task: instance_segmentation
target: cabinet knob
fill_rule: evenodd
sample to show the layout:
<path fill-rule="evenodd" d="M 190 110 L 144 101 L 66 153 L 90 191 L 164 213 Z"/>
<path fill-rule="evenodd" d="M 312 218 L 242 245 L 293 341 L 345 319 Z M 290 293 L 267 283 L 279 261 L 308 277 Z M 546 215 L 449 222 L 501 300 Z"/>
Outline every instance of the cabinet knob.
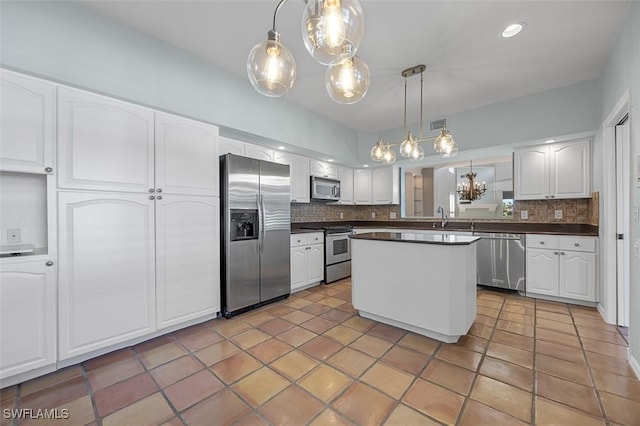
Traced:
<path fill-rule="evenodd" d="M 51 173 L 53 170 L 53 168 L 51 167 L 45 167 L 44 170 L 46 173 Z"/>
<path fill-rule="evenodd" d="M 554 255 L 558 255 L 559 254 L 556 250 L 554 253 Z"/>
<path fill-rule="evenodd" d="M 150 193 L 154 193 L 155 191 L 155 189 L 151 188 L 147 191 Z"/>
<path fill-rule="evenodd" d="M 156 196 L 157 201 L 158 200 L 162 200 L 163 199 L 162 195 L 157 195 L 159 196 Z"/>
<path fill-rule="evenodd" d="M 574 246 L 578 247 L 581 245 L 578 243 L 574 243 Z"/>
<path fill-rule="evenodd" d="M 156 198 L 152 195 L 148 197 L 150 201 L 151 200 L 154 200 Z"/>
<path fill-rule="evenodd" d="M 47 261 L 46 260 L 45 265 L 49 267 L 54 265 L 54 262 L 52 261 Z"/>
<path fill-rule="evenodd" d="M 565 252 L 563 251 L 559 253 L 562 255 L 565 255 Z"/>
<path fill-rule="evenodd" d="M 159 189 L 156 189 L 157 194 L 158 193 L 162 193 L 163 192 L 162 188 L 157 188 Z"/>
<path fill-rule="evenodd" d="M 540 241 L 540 244 L 543 245 L 546 243 L 544 241 Z"/>
<path fill-rule="evenodd" d="M 307 247 L 304 249 L 309 250 L 311 249 L 311 247 Z"/>

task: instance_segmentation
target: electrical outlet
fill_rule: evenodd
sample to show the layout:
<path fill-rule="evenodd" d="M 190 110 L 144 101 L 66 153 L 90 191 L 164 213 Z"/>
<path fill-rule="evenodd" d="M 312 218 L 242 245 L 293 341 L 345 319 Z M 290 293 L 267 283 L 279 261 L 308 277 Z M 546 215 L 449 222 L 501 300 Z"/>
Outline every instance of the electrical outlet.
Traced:
<path fill-rule="evenodd" d="M 7 242 L 10 243 L 20 243 L 21 241 L 21 230 L 16 228 L 14 229 L 7 229 Z"/>
<path fill-rule="evenodd" d="M 520 213 L 521 219 L 526 220 L 528 219 L 528 211 L 526 210 L 522 210 Z"/>
<path fill-rule="evenodd" d="M 371 211 L 371 218 L 374 219 L 376 218 L 376 214 L 375 211 Z"/>
<path fill-rule="evenodd" d="M 563 213 L 562 209 L 558 209 L 554 211 L 554 218 L 557 219 L 562 219 L 563 217 Z"/>
<path fill-rule="evenodd" d="M 341 212 L 339 214 L 340 219 L 343 219 L 344 218 L 344 214 L 345 213 Z"/>
<path fill-rule="evenodd" d="M 396 212 L 392 211 L 391 213 L 390 211 L 390 219 L 396 219 L 397 215 L 396 216 Z"/>

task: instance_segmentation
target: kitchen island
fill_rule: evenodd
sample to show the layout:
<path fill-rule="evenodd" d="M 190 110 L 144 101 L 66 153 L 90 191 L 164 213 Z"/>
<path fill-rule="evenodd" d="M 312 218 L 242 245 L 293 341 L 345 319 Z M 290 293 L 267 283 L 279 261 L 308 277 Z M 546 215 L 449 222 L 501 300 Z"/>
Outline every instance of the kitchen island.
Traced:
<path fill-rule="evenodd" d="M 478 237 L 443 234 L 429 234 L 406 232 L 371 232 L 351 236 L 352 262 L 352 303 L 361 316 L 427 336 L 444 342 L 453 343 L 466 334 L 476 317 L 476 242 Z"/>

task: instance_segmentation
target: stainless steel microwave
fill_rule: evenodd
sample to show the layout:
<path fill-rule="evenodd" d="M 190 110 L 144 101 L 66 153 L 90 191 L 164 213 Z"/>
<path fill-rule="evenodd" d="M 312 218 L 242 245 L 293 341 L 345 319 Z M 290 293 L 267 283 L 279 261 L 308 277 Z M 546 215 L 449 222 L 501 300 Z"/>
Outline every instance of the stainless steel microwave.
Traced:
<path fill-rule="evenodd" d="M 338 180 L 325 178 L 321 177 L 311 176 L 311 198 L 316 200 L 333 201 L 340 201 L 340 181 Z"/>

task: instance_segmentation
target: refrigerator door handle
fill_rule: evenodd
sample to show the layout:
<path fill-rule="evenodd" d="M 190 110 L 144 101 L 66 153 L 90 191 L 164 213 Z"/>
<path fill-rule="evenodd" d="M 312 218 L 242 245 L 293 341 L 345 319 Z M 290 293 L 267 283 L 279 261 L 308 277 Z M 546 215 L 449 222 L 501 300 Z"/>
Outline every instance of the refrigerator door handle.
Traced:
<path fill-rule="evenodd" d="M 264 239 L 265 233 L 264 202 L 262 192 L 258 196 L 258 203 L 259 225 L 260 226 L 259 233 L 259 252 L 263 254 Z"/>

